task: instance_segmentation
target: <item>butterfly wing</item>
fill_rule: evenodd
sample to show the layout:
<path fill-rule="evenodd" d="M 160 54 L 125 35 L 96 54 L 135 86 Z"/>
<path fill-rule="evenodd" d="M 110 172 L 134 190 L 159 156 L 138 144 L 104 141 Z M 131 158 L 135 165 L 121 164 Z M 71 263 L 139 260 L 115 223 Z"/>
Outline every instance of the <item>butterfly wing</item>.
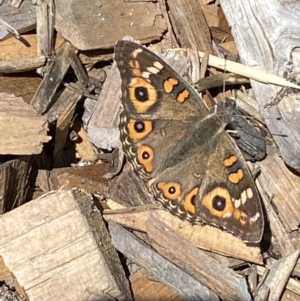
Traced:
<path fill-rule="evenodd" d="M 163 163 L 171 152 L 176 144 L 185 137 L 195 121 L 207 115 L 208 110 L 195 91 L 169 66 L 161 59 L 147 49 L 135 43 L 128 41 L 120 41 L 116 44 L 115 53 L 115 60 L 120 71 L 122 82 L 122 101 L 124 110 L 120 117 L 120 129 L 124 152 L 138 174 L 145 179 L 152 179 L 159 175 L 164 167 Z M 155 149 L 155 157 L 153 154 Z"/>

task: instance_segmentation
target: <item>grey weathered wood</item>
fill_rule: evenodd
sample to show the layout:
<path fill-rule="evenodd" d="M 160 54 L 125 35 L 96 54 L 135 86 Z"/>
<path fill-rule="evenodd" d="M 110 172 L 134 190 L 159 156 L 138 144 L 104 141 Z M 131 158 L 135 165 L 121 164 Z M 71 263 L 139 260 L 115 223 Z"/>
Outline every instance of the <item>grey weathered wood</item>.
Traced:
<path fill-rule="evenodd" d="M 199 300 L 216 301 L 220 299 L 206 287 L 189 275 L 181 270 L 172 263 L 168 261 L 128 231 L 126 230 L 116 223 L 109 221 L 109 229 L 114 246 L 127 257 L 132 260 L 145 269 L 156 279 L 162 282 L 168 286 L 173 290 L 188 300 Z"/>
<path fill-rule="evenodd" d="M 31 201 L 0 217 L 1 234 L 0 243 L 0 254 L 9 270 L 13 273 L 18 283 L 24 288 L 29 300 L 33 301 L 38 300 L 98 300 L 104 293 L 118 300 L 132 300 L 128 282 L 116 251 L 112 244 L 108 233 L 99 211 L 93 208 L 91 195 L 78 190 L 66 191 L 60 191 L 42 196 L 38 199 Z"/>
<path fill-rule="evenodd" d="M 56 7 L 55 16 L 56 14 L 55 26 L 56 30 L 67 40 L 71 42 L 75 47 L 81 50 L 86 50 L 102 48 L 112 48 L 119 39 L 128 34 L 145 43 L 160 39 L 163 32 L 167 29 L 160 10 L 159 4 L 154 2 L 111 1 L 102 1 L 100 4 L 98 0 L 81 1 L 73 0 L 62 0 L 55 3 Z"/>
<path fill-rule="evenodd" d="M 269 1 L 260 0 L 256 1 L 220 0 L 221 5 L 231 28 L 239 53 L 241 59 L 245 65 L 254 66 L 258 69 L 264 70 L 272 74 L 283 76 L 288 69 L 288 62 L 291 56 L 294 65 L 292 65 L 293 71 L 297 74 L 299 67 L 299 51 L 293 49 L 300 46 L 299 38 L 300 26 L 299 19 L 300 9 L 298 0 L 286 1 L 273 0 Z M 290 94 L 282 98 L 277 105 L 268 106 L 281 90 L 278 86 L 263 84 L 252 80 L 251 84 L 261 112 L 271 133 L 279 148 L 284 161 L 293 168 L 300 171 L 300 111 L 299 92 Z"/>
<path fill-rule="evenodd" d="M 287 292 L 293 292 L 293 293 L 298 295 L 298 299 L 294 299 L 297 300 L 299 300 L 300 296 L 300 283 L 297 279 L 293 278 L 290 277 L 288 280 L 285 288 L 289 291 Z M 266 269 L 270 269 L 262 266 L 257 266 L 257 271 L 258 275 L 262 277 L 266 272 Z M 289 255 L 292 253 L 293 253 L 292 251 Z M 268 273 L 269 275 L 269 272 Z"/>
<path fill-rule="evenodd" d="M 75 51 L 75 49 L 69 42 L 65 42 L 57 52 L 57 53 L 49 67 L 47 72 L 35 94 L 31 102 L 31 104 L 39 114 L 43 113 L 48 109 L 52 102 L 57 90 L 63 79 L 70 66 L 70 61 L 69 63 L 68 55 L 69 51 Z"/>
<path fill-rule="evenodd" d="M 270 271 L 266 279 L 260 289 L 259 288 L 258 297 L 254 300 L 259 301 L 264 301 L 259 297 L 268 294 L 268 300 L 279 300 L 282 293 L 285 288 L 289 278 L 296 263 L 298 259 L 300 254 L 300 249 L 291 254 L 286 256 L 281 259 L 277 261 L 271 266 Z"/>
<path fill-rule="evenodd" d="M 107 77 L 105 81 L 92 115 L 88 123 L 87 131 L 90 141 L 98 147 L 102 149 L 106 149 L 110 150 L 113 148 L 120 147 L 119 129 L 118 126 L 119 120 L 119 116 L 121 112 L 121 81 L 118 69 L 115 62 L 111 68 L 108 73 Z"/>
<path fill-rule="evenodd" d="M 38 54 L 43 55 L 49 57 L 53 54 L 54 50 L 54 23 L 53 21 L 55 17 L 54 6 L 53 0 L 49 0 L 45 1 L 38 1 L 36 10 L 37 20 L 37 25 L 36 27 L 38 43 L 37 48 Z"/>
<path fill-rule="evenodd" d="M 261 162 L 257 163 L 261 171 L 259 178 L 265 192 L 268 196 L 277 209 L 277 213 L 279 218 L 282 222 L 286 231 L 290 233 L 297 230 L 300 222 L 300 214 L 299 216 L 300 208 L 299 198 L 300 192 L 300 178 L 289 170 L 284 163 L 276 148 L 274 147 L 268 149 L 269 155 Z"/>
<path fill-rule="evenodd" d="M 152 216 L 147 222 L 148 235 L 153 242 L 153 246 L 161 255 L 169 260 L 184 271 L 205 285 L 218 295 L 223 300 L 231 300 L 240 301 L 244 300 L 250 301 L 251 299 L 245 278 L 228 269 L 223 268 L 216 260 L 209 256 L 204 252 L 196 248 L 196 247 L 183 237 L 177 234 L 174 230 L 158 219 L 156 219 Z"/>
<path fill-rule="evenodd" d="M 35 28 L 36 24 L 36 15 L 35 11 L 36 11 L 35 5 L 33 5 L 31 0 L 24 0 L 19 8 L 14 8 L 16 7 L 11 6 L 11 1 L 4 1 L 0 8 L 1 13 L 0 16 L 15 29 L 20 33 L 26 32 Z M 7 38 L 12 35 L 0 25 L 0 40 Z"/>

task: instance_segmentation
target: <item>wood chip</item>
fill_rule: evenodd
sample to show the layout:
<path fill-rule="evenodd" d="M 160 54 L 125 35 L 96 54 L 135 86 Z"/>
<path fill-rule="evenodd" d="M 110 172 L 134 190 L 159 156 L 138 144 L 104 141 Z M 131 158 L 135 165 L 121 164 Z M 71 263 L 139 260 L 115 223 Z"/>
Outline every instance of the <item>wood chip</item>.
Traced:
<path fill-rule="evenodd" d="M 73 44 L 77 48 L 81 50 L 86 50 L 102 48 L 106 49 L 111 48 L 115 45 L 116 41 L 126 35 L 130 35 L 143 42 L 148 43 L 154 40 L 159 40 L 166 29 L 165 21 L 163 20 L 159 5 L 155 2 L 145 2 L 141 1 L 137 2 L 127 1 L 102 1 L 100 4 L 98 0 L 93 0 L 86 2 L 80 2 L 72 0 L 63 0 L 55 3 L 56 9 L 56 14 L 55 25 L 56 29 L 62 36 Z M 79 19 L 77 15 L 78 11 L 82 12 Z M 69 26 L 65 26 L 66 22 Z"/>
<path fill-rule="evenodd" d="M 10 94 L 0 93 L 0 130 L 2 134 L 0 145 L 0 154 L 28 155 L 33 154 L 37 154 L 41 152 L 43 148 L 43 143 L 50 141 L 51 137 L 47 136 L 48 126 L 46 118 L 37 114 L 34 110 L 19 97 L 16 97 Z"/>
<path fill-rule="evenodd" d="M 299 8 L 296 1 L 283 1 L 285 2 L 259 0 L 254 2 L 250 0 L 243 1 L 235 0 L 232 1 L 220 0 L 221 5 L 227 20 L 232 29 L 232 35 L 234 36 L 241 59 L 246 65 L 253 67 L 260 73 L 264 71 L 274 75 L 285 76 L 296 79 L 298 73 L 300 53 L 298 50 L 299 46 L 299 40 L 294 38 L 299 35 L 300 27 L 298 16 Z M 261 79 L 257 79 L 251 82 L 252 87 L 260 108 L 260 111 L 266 121 L 267 126 L 275 141 L 285 162 L 295 170 L 300 171 L 300 125 L 299 120 L 300 104 L 297 94 L 291 90 L 286 92 L 287 96 L 281 95 L 277 104 L 269 106 L 272 101 L 278 97 L 278 93 L 282 92 L 279 87 L 268 84 L 263 84 L 263 82 L 276 83 L 269 80 L 267 76 L 262 75 Z M 283 85 L 299 89 L 299 85 L 290 84 L 285 81 Z M 272 16 L 272 18 L 266 18 L 263 16 Z M 281 20 L 279 24 L 277 20 Z"/>
<path fill-rule="evenodd" d="M 116 251 L 111 243 L 110 238 L 99 212 L 92 208 L 91 195 L 77 190 L 71 191 L 60 191 L 46 195 L 30 202 L 2 216 L 0 220 L 1 231 L 0 252 L 6 265 L 15 276 L 19 284 L 24 288 L 29 300 L 97 300 L 105 292 L 116 299 L 121 300 L 131 300 L 131 295 L 128 282 Z M 90 299 L 93 295 L 94 299 Z"/>
<path fill-rule="evenodd" d="M 265 281 L 261 287 L 259 291 L 259 296 L 264 296 L 268 293 L 268 300 L 279 300 L 286 285 L 293 269 L 298 259 L 300 254 L 300 249 L 291 254 L 286 256 L 279 260 L 274 263 L 270 269 L 270 271 Z M 256 300 L 259 301 L 265 300 L 258 297 Z"/>
<path fill-rule="evenodd" d="M 117 249 L 129 258 L 145 269 L 155 278 L 168 286 L 173 290 L 186 299 L 213 301 L 219 301 L 218 297 L 206 287 L 189 275 L 181 270 L 172 263 L 168 261 L 128 231 L 126 230 L 116 223 L 109 221 L 109 229 L 113 243 Z"/>

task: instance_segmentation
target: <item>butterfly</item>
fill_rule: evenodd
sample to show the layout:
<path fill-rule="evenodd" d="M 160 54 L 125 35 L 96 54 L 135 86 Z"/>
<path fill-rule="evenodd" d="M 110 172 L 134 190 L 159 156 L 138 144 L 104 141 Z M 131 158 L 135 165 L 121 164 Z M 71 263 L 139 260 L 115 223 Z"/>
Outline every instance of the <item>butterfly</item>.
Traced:
<path fill-rule="evenodd" d="M 197 92 L 178 74 L 171 67 L 155 54 L 139 44 L 130 41 L 120 40 L 115 47 L 115 60 L 121 76 L 121 83 L 123 111 L 120 116 L 120 137 L 125 154 L 137 175 L 144 179 L 147 183 L 149 190 L 160 203 L 173 214 L 192 223 L 208 224 L 224 229 L 248 243 L 258 243 L 261 239 L 264 228 L 263 214 L 259 195 L 250 172 L 239 149 L 224 128 L 228 120 L 216 110 L 209 110 Z"/>

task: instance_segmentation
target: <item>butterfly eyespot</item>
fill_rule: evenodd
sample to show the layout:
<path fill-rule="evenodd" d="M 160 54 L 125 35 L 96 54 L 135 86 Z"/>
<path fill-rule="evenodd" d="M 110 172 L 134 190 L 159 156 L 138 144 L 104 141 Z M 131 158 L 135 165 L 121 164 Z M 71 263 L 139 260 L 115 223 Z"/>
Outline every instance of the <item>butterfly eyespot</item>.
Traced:
<path fill-rule="evenodd" d="M 144 132 L 145 128 L 145 126 L 144 122 L 140 122 L 136 121 L 134 124 L 134 128 L 136 131 L 136 132 L 140 133 Z"/>
<path fill-rule="evenodd" d="M 248 219 L 247 214 L 242 211 L 238 209 L 237 208 L 234 212 L 234 215 L 235 219 L 239 220 L 242 225 L 245 225 L 246 224 Z"/>
<path fill-rule="evenodd" d="M 242 214 L 240 218 L 240 220 L 246 222 L 247 220 L 247 216 L 244 214 Z"/>
<path fill-rule="evenodd" d="M 172 200 L 177 200 L 180 196 L 182 192 L 181 190 L 181 186 L 179 183 L 173 182 L 159 182 L 157 185 L 157 187 L 162 193 L 165 198 Z"/>
<path fill-rule="evenodd" d="M 133 77 L 130 82 L 129 85 L 129 98 L 133 106 L 137 113 L 144 113 L 146 112 L 157 102 L 158 98 L 158 93 L 155 87 L 143 77 Z"/>
<path fill-rule="evenodd" d="M 149 97 L 147 88 L 143 86 L 139 86 L 141 87 L 135 87 L 135 98 L 139 101 L 144 102 L 148 101 Z"/>
<path fill-rule="evenodd" d="M 197 194 L 199 190 L 200 189 L 196 187 L 193 189 L 185 196 L 184 201 L 184 206 L 185 210 L 191 212 L 193 215 L 196 211 L 195 204 L 195 199 Z"/>
<path fill-rule="evenodd" d="M 226 205 L 226 199 L 223 197 L 219 196 L 215 196 L 212 201 L 213 208 L 218 211 L 223 211 L 225 209 Z"/>
<path fill-rule="evenodd" d="M 141 145 L 143 146 L 138 147 L 137 152 L 137 159 L 138 163 L 142 165 L 144 168 L 146 172 L 150 173 L 153 169 L 152 160 L 153 162 L 154 153 L 153 149 L 150 147 L 146 145 Z"/>
<path fill-rule="evenodd" d="M 152 121 L 139 121 L 132 119 L 130 119 L 127 125 L 128 133 L 129 137 L 132 139 L 137 140 L 141 139 L 145 137 L 151 132 L 152 132 L 153 127 L 152 125 Z"/>
<path fill-rule="evenodd" d="M 168 192 L 171 194 L 175 194 L 176 190 L 175 187 L 171 186 L 170 188 L 169 186 Z"/>
<path fill-rule="evenodd" d="M 202 204 L 208 209 L 213 216 L 226 218 L 231 216 L 234 212 L 234 205 L 232 201 L 232 199 L 229 192 L 226 188 L 221 187 L 217 187 L 205 194 L 202 200 Z"/>
<path fill-rule="evenodd" d="M 144 160 L 148 160 L 150 157 L 150 156 L 149 152 L 145 151 L 142 153 L 142 157 Z"/>

